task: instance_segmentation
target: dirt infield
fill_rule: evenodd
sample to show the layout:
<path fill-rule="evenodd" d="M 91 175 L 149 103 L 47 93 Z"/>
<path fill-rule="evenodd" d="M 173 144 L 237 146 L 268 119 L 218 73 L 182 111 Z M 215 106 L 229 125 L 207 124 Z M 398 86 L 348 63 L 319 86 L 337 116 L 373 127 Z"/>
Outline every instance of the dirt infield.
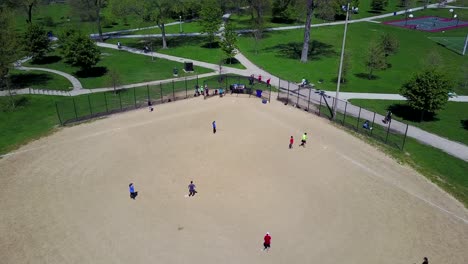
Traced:
<path fill-rule="evenodd" d="M 263 104 L 258 100 L 226 96 L 205 100 L 198 98 L 157 106 L 152 114 L 145 109 L 115 115 L 101 120 L 63 129 L 49 137 L 33 142 L 0 160 L 0 263 L 195 263 L 208 264 L 231 263 L 318 263 L 325 264 L 348 263 L 420 263 L 425 255 L 432 263 L 468 263 L 468 212 L 463 206 L 410 168 L 403 166 L 355 137 L 329 124 L 326 120 L 279 103 Z M 272 236 L 272 247 L 269 253 L 261 251 L 263 235 L 268 231 Z M 197 185 L 198 193 L 195 197 L 185 197 L 190 179 Z M 140 195 L 134 201 L 129 198 L 128 185 L 132 181 Z M 306 148 L 298 148 L 300 136 L 305 131 L 310 135 Z M 295 148 L 288 150 L 289 138 L 292 134 L 296 138 Z M 214 136 L 210 126 L 213 120 L 217 120 L 218 130 Z"/>

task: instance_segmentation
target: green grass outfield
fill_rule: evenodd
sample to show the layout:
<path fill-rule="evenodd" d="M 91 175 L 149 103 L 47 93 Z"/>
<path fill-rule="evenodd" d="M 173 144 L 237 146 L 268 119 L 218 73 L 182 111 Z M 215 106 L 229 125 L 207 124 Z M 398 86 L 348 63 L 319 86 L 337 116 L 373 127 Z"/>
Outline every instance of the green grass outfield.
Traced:
<path fill-rule="evenodd" d="M 190 22 L 184 22 L 182 25 L 182 33 L 194 33 L 201 32 L 202 28 L 198 22 L 194 21 Z M 161 31 L 158 26 L 154 28 L 150 29 L 145 29 L 129 32 L 124 34 L 130 35 L 143 34 L 161 34 Z M 165 29 L 167 34 L 176 34 L 180 33 L 180 24 L 174 24 L 172 25 L 166 25 Z"/>
<path fill-rule="evenodd" d="M 460 65 L 464 62 L 465 58 L 441 46 L 427 38 L 430 33 L 366 22 L 349 24 L 346 49 L 351 55 L 351 68 L 346 77 L 346 83 L 341 86 L 342 91 L 352 92 L 397 93 L 404 82 L 411 78 L 412 74 L 422 69 L 425 64 L 425 59 L 430 52 L 434 51 L 440 54 L 444 62 L 443 66 L 453 80 L 462 80 L 463 72 L 459 70 Z M 309 57 L 309 62 L 304 64 L 299 61 L 303 37 L 303 30 L 294 30 L 266 33 L 264 39 L 259 43 L 258 54 L 255 53 L 255 40 L 249 36 L 240 38 L 239 45 L 241 52 L 253 62 L 267 71 L 283 79 L 298 82 L 304 77 L 308 78 L 311 82 L 316 84 L 318 88 L 328 90 L 335 90 L 344 25 L 312 28 L 311 33 L 311 43 L 312 51 Z M 400 41 L 400 49 L 398 53 L 389 57 L 388 61 L 391 67 L 383 71 L 373 72 L 378 78 L 373 80 L 366 79 L 368 72 L 364 63 L 369 41 L 378 39 L 385 31 L 395 35 Z M 453 90 L 459 94 L 468 94 L 462 87 L 457 86 Z M 320 79 L 324 80 L 323 84 L 317 84 Z"/>
<path fill-rule="evenodd" d="M 179 77 L 193 75 L 182 71 L 184 65 L 181 63 L 157 58 L 153 61 L 150 57 L 112 49 L 100 48 L 102 53 L 101 60 L 96 66 L 96 77 L 85 77 L 79 74 L 79 68 L 67 65 L 56 50 L 48 56 L 53 56 L 49 63 L 37 65 L 30 62 L 24 64 L 25 66 L 49 68 L 65 72 L 73 75 L 79 79 L 84 88 L 90 89 L 104 87 L 111 87 L 108 74 L 108 70 L 114 70 L 119 73 L 121 81 L 120 85 L 159 80 L 173 78 L 172 70 L 176 66 L 179 70 Z M 211 72 L 211 70 L 200 67 L 195 67 L 195 74 L 199 74 Z"/>
<path fill-rule="evenodd" d="M 420 128 L 424 130 L 461 143 L 468 145 L 468 130 L 463 127 L 462 120 L 468 120 L 468 103 L 456 102 L 448 102 L 445 109 L 439 111 L 433 121 L 428 121 L 418 122 L 419 113 L 415 113 L 412 117 L 407 114 L 411 111 L 404 105 L 406 105 L 404 101 L 383 100 L 373 100 L 353 99 L 349 101 L 355 105 L 371 110 L 383 115 L 390 109 L 394 109 L 392 117 L 397 120 L 401 121 Z"/>
<path fill-rule="evenodd" d="M 37 89 L 57 90 L 64 91 L 70 91 L 72 86 L 69 80 L 60 75 L 43 71 L 38 71 L 34 70 L 28 71 L 22 71 L 14 69 L 10 71 L 12 89 L 32 88 Z"/>
<path fill-rule="evenodd" d="M 219 64 L 220 60 L 224 60 L 224 66 L 242 69 L 246 69 L 243 65 L 234 60 L 232 64 L 228 64 L 225 58 L 225 56 L 221 48 L 213 46 L 210 48 L 206 37 L 201 36 L 199 37 L 168 37 L 167 40 L 168 49 L 162 49 L 162 40 L 159 38 L 153 40 L 153 50 L 159 53 L 182 57 L 191 59 L 215 64 Z M 115 44 L 119 41 L 125 46 L 141 49 L 145 47 L 144 40 L 138 39 L 111 39 L 106 42 Z"/>

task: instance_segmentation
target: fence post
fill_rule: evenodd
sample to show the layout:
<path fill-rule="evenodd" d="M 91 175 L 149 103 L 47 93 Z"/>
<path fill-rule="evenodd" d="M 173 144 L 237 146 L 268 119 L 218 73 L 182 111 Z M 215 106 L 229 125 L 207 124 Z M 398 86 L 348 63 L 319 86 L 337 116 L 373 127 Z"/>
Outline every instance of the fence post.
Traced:
<path fill-rule="evenodd" d="M 308 89 L 309 94 L 308 98 L 308 102 L 307 111 L 309 111 L 310 105 L 311 91 L 312 93 L 311 89 Z"/>
<path fill-rule="evenodd" d="M 174 84 L 174 80 L 172 80 L 172 84 L 173 96 L 173 101 L 175 101 L 175 97 Z"/>
<path fill-rule="evenodd" d="M 137 108 L 136 93 L 135 88 L 136 90 L 135 86 L 133 89 L 134 93 L 134 102 L 135 108 Z"/>
<path fill-rule="evenodd" d="M 147 95 L 148 103 L 150 100 L 149 87 L 149 85 L 147 85 Z"/>
<path fill-rule="evenodd" d="M 196 79 L 197 81 L 197 87 L 199 84 L 198 74 Z"/>
<path fill-rule="evenodd" d="M 269 93 L 269 97 L 268 101 L 271 102 L 271 98 L 272 86 L 270 82 L 269 87 L 270 89 Z"/>
<path fill-rule="evenodd" d="M 160 97 L 161 103 L 162 105 L 163 102 L 163 93 L 162 88 L 162 84 L 160 81 L 160 91 L 161 99 Z"/>
<path fill-rule="evenodd" d="M 344 127 L 345 121 L 347 110 L 347 100 L 345 103 L 345 107 L 343 121 L 342 122 Z"/>
<path fill-rule="evenodd" d="M 75 100 L 76 99 L 72 98 L 74 109 L 75 115 L 76 120 L 77 118 L 77 113 Z"/>
<path fill-rule="evenodd" d="M 288 80 L 287 94 L 286 104 L 290 103 L 289 102 L 289 91 L 290 83 Z"/>
<path fill-rule="evenodd" d="M 401 150 L 403 151 L 406 140 L 408 128 L 409 126 L 408 123 L 405 131 L 405 135 L 404 136 Z"/>
<path fill-rule="evenodd" d="M 187 88 L 188 90 L 187 83 L 187 77 L 185 77 L 185 86 L 186 94 L 185 98 L 188 98 L 188 91 Z"/>
<path fill-rule="evenodd" d="M 282 79 L 278 78 L 279 80 L 278 85 L 277 100 L 279 99 L 279 94 L 281 90 L 281 80 Z"/>
<path fill-rule="evenodd" d="M 92 108 L 90 100 L 90 96 L 88 93 L 88 102 L 91 116 L 93 113 Z"/>
<path fill-rule="evenodd" d="M 105 103 L 106 109 L 106 113 L 108 113 L 108 107 L 106 95 L 106 92 L 102 93 L 104 94 Z"/>
<path fill-rule="evenodd" d="M 377 112 L 374 112 L 373 119 L 371 127 L 372 129 L 374 126 L 375 119 L 376 113 Z M 373 129 L 370 130 L 370 135 L 372 136 Z"/>
<path fill-rule="evenodd" d="M 388 139 L 389 132 L 391 124 L 391 121 L 387 122 L 389 123 L 387 130 L 386 139 L 385 138 L 385 143 L 387 143 Z"/>
<path fill-rule="evenodd" d="M 120 109 L 122 110 L 122 106 L 121 95 L 120 91 L 118 92 L 119 98 Z"/>
<path fill-rule="evenodd" d="M 63 123 L 61 119 L 59 111 L 57 102 L 55 102 L 56 110 L 59 121 L 61 126 L 63 126 Z"/>
<path fill-rule="evenodd" d="M 357 121 L 357 125 L 356 129 L 358 132 L 359 128 L 360 119 L 361 109 L 363 108 L 359 107 L 359 112 Z"/>
<path fill-rule="evenodd" d="M 300 108 L 299 105 L 300 89 L 300 87 L 298 87 L 297 99 L 296 106 L 298 108 Z"/>
<path fill-rule="evenodd" d="M 321 116 L 321 112 L 322 100 L 323 95 L 321 93 L 320 98 L 319 112 L 318 115 Z"/>
<path fill-rule="evenodd" d="M 227 92 L 228 88 L 228 76 L 226 76 L 225 79 L 225 89 Z"/>

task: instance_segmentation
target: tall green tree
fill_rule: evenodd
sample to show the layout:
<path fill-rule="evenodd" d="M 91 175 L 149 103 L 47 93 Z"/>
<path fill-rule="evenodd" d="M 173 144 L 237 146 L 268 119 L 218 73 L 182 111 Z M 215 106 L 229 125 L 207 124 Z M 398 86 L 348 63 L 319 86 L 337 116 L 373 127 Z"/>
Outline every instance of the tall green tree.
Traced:
<path fill-rule="evenodd" d="M 399 40 L 393 35 L 389 33 L 383 33 L 385 34 L 381 35 L 380 42 L 382 46 L 385 56 L 390 56 L 388 55 L 394 54 L 398 51 L 399 47 Z"/>
<path fill-rule="evenodd" d="M 80 14 L 82 19 L 88 19 L 92 21 L 95 21 L 97 26 L 100 40 L 103 41 L 102 28 L 101 21 L 102 23 L 102 9 L 107 6 L 109 0 L 69 0 L 71 6 L 74 13 Z"/>
<path fill-rule="evenodd" d="M 387 65 L 385 54 L 383 49 L 380 43 L 374 41 L 370 43 L 370 44 L 367 51 L 367 55 L 365 63 L 367 68 L 369 72 L 368 77 L 368 79 L 372 79 L 374 71 L 378 70 L 382 70 L 386 69 Z"/>
<path fill-rule="evenodd" d="M 17 34 L 15 28 L 14 23 L 14 19 L 12 15 L 13 12 L 5 6 L 0 6 L 0 25 L 2 25 L 0 28 L 0 89 L 6 88 L 10 91 L 9 81 L 9 74 L 10 70 L 13 66 L 13 62 L 20 58 L 19 49 L 19 43 Z M 11 92 L 10 92 L 10 96 L 12 107 L 14 107 L 14 101 Z"/>
<path fill-rule="evenodd" d="M 229 64 L 230 63 L 232 62 L 232 58 L 236 55 L 237 49 L 237 33 L 235 32 L 233 27 L 231 23 L 227 22 L 226 24 L 225 22 L 225 27 L 222 35 L 221 48 L 228 59 Z"/>
<path fill-rule="evenodd" d="M 304 63 L 308 61 L 309 44 L 311 27 L 312 16 L 314 9 L 314 0 L 307 0 L 306 3 L 305 7 L 306 11 L 306 19 L 304 31 L 303 47 L 302 49 L 300 62 Z"/>
<path fill-rule="evenodd" d="M 23 47 L 26 55 L 30 56 L 35 60 L 40 60 L 45 54 L 51 50 L 50 45 L 50 41 L 45 30 L 41 25 L 35 24 L 30 24 L 27 30 L 23 35 Z"/>
<path fill-rule="evenodd" d="M 337 11 L 335 7 L 335 4 L 336 0 L 316 0 L 315 14 L 317 18 L 328 21 L 334 21 L 337 14 Z"/>
<path fill-rule="evenodd" d="M 66 62 L 74 66 L 80 67 L 84 71 L 88 71 L 100 61 L 100 51 L 96 44 L 87 36 L 81 32 L 72 29 L 65 32 L 60 38 L 60 48 L 61 52 L 66 60 Z"/>
<path fill-rule="evenodd" d="M 425 112 L 435 113 L 438 110 L 442 109 L 448 101 L 448 93 L 453 85 L 448 76 L 440 70 L 432 68 L 428 68 L 414 75 L 410 80 L 403 84 L 400 90 L 401 95 L 407 98 L 407 102 L 410 107 L 421 112 L 421 121 L 423 120 Z"/>
<path fill-rule="evenodd" d="M 17 8 L 24 11 L 27 15 L 27 19 L 26 22 L 30 24 L 32 23 L 32 16 L 33 10 L 39 3 L 39 1 L 37 0 L 6 0 L 9 1 L 9 5 Z"/>
<path fill-rule="evenodd" d="M 388 0 L 371 0 L 371 6 L 372 10 L 380 11 L 385 9 L 388 5 Z"/>
<path fill-rule="evenodd" d="M 143 5 L 140 5 L 138 13 L 142 15 L 144 19 L 151 22 L 155 22 L 161 31 L 162 37 L 162 48 L 167 50 L 166 26 L 167 22 L 174 10 L 177 2 L 170 0 L 142 0 Z"/>
<path fill-rule="evenodd" d="M 210 43 L 214 42 L 216 32 L 218 31 L 221 25 L 222 21 L 222 13 L 221 9 L 217 0 L 204 0 L 202 6 L 200 13 L 200 18 L 199 22 L 202 28 L 202 32 L 208 34 Z"/>

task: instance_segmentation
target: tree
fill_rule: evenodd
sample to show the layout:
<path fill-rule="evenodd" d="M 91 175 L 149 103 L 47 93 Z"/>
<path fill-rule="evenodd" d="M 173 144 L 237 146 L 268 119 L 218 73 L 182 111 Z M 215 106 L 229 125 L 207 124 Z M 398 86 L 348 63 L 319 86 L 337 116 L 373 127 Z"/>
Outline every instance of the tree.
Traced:
<path fill-rule="evenodd" d="M 344 83 L 346 82 L 346 77 L 351 68 L 351 57 L 350 53 L 345 51 L 343 59 L 342 71 L 341 82 Z"/>
<path fill-rule="evenodd" d="M 328 21 L 332 21 L 334 20 L 337 13 L 333 3 L 337 1 L 334 0 L 316 0 L 316 4 L 315 13 L 317 18 Z"/>
<path fill-rule="evenodd" d="M 443 58 L 437 50 L 434 49 L 430 51 L 427 56 L 424 60 L 423 62 L 424 68 L 443 68 L 444 64 L 444 60 Z"/>
<path fill-rule="evenodd" d="M 373 42 L 371 42 L 368 48 L 367 53 L 366 61 L 365 63 L 369 71 L 368 80 L 372 79 L 373 75 L 374 70 L 382 70 L 386 68 L 387 66 L 386 57 L 385 59 L 385 54 L 382 47 L 379 43 Z"/>
<path fill-rule="evenodd" d="M 101 14 L 101 10 L 108 5 L 107 0 L 70 0 L 70 4 L 73 10 L 73 12 L 79 14 L 83 21 L 85 19 L 92 21 L 95 21 L 98 27 L 99 39 L 103 41 L 101 21 L 102 19 Z"/>
<path fill-rule="evenodd" d="M 237 51 L 237 44 L 236 46 L 237 38 L 237 33 L 235 32 L 233 27 L 231 23 L 227 22 L 225 25 L 224 31 L 222 36 L 221 47 L 221 48 L 227 57 L 230 64 L 231 64 L 232 57 L 234 57 Z"/>
<path fill-rule="evenodd" d="M 200 13 L 200 18 L 199 22 L 202 28 L 202 32 L 208 34 L 209 38 L 210 45 L 214 42 L 215 34 L 219 29 L 222 22 L 222 12 L 217 1 L 215 0 L 204 0 Z"/>
<path fill-rule="evenodd" d="M 285 22 L 287 23 L 297 19 L 299 15 L 299 8 L 298 8 L 302 1 L 300 0 L 274 0 L 272 4 L 272 12 L 273 20 L 280 22 Z"/>
<path fill-rule="evenodd" d="M 27 30 L 23 36 L 23 46 L 24 50 L 28 56 L 30 56 L 35 60 L 40 60 L 46 53 L 50 51 L 50 41 L 47 35 L 47 33 L 42 26 L 35 24 L 30 24 Z"/>
<path fill-rule="evenodd" d="M 32 22 L 32 14 L 33 10 L 38 4 L 38 0 L 8 0 L 9 2 L 8 4 L 13 7 L 18 8 L 25 11 L 28 17 L 27 18 L 26 22 L 29 24 L 33 23 Z"/>
<path fill-rule="evenodd" d="M 100 58 L 100 51 L 96 44 L 86 35 L 78 31 L 72 30 L 67 30 L 60 38 L 60 45 L 61 51 L 65 58 L 66 62 L 74 66 L 80 67 L 84 71 L 88 71 L 99 62 Z"/>
<path fill-rule="evenodd" d="M 386 57 L 397 52 L 399 48 L 399 42 L 397 38 L 393 35 L 389 33 L 385 33 L 381 36 L 380 41 L 381 44 Z"/>
<path fill-rule="evenodd" d="M 137 14 L 142 15 L 143 19 L 147 21 L 154 22 L 157 24 L 161 31 L 162 37 L 162 48 L 167 50 L 167 42 L 165 24 L 177 4 L 172 0 L 143 0 L 142 2 L 143 4 L 136 8 Z"/>
<path fill-rule="evenodd" d="M 302 47 L 301 60 L 299 60 L 303 63 L 307 62 L 308 60 L 309 45 L 310 37 L 311 23 L 312 15 L 314 7 L 314 1 L 312 0 L 307 0 L 306 3 L 306 20 L 304 32 L 303 49 Z"/>
<path fill-rule="evenodd" d="M 384 8 L 388 6 L 388 0 L 372 0 L 371 2 L 371 6 L 372 10 L 375 10 L 380 11 L 386 9 Z"/>
<path fill-rule="evenodd" d="M 0 6 L 0 25 L 2 25 L 0 28 L 0 88 L 6 87 L 10 91 L 9 81 L 9 72 L 14 63 L 21 55 L 18 51 L 19 42 L 17 41 L 18 37 L 15 28 L 14 23 L 14 19 L 11 10 L 4 6 Z M 10 93 L 10 97 L 13 109 L 15 106 L 13 98 L 11 92 Z"/>
<path fill-rule="evenodd" d="M 114 69 L 111 69 L 108 74 L 108 83 L 113 87 L 114 91 L 114 93 L 117 93 L 116 87 L 120 85 L 121 85 L 121 77 L 119 72 Z"/>
<path fill-rule="evenodd" d="M 438 110 L 444 107 L 448 100 L 448 93 L 452 86 L 452 84 L 448 76 L 444 73 L 437 69 L 432 68 L 428 68 L 420 72 L 415 74 L 410 80 L 403 84 L 400 90 L 401 95 L 407 98 L 407 102 L 410 107 L 421 112 L 421 122 L 425 112 L 435 113 Z"/>

